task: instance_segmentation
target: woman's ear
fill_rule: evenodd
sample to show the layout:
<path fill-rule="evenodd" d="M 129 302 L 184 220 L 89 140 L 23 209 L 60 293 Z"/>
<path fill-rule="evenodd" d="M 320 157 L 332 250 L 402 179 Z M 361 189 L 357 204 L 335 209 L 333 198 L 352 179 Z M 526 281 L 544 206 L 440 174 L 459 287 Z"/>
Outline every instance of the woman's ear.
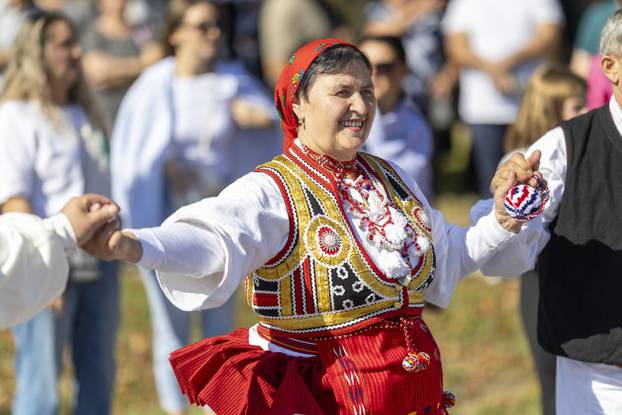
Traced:
<path fill-rule="evenodd" d="M 601 57 L 601 66 L 602 70 L 606 77 L 610 80 L 612 84 L 617 85 L 620 80 L 620 64 L 619 60 L 615 57 L 610 55 L 606 55 Z"/>
<path fill-rule="evenodd" d="M 294 97 L 292 104 L 292 109 L 298 120 L 300 120 L 304 118 L 303 116 L 303 112 L 301 106 L 300 101 L 298 97 Z"/>

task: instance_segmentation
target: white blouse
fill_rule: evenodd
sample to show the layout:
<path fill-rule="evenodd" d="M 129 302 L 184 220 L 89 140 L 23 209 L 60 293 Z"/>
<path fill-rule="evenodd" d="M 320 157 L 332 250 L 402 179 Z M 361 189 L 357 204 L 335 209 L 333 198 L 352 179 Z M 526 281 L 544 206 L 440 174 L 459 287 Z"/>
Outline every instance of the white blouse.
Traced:
<path fill-rule="evenodd" d="M 219 196 L 206 199 L 180 209 L 164 222 L 161 227 L 132 230 L 140 239 L 144 254 L 137 265 L 157 270 L 157 278 L 167 298 L 180 309 L 188 311 L 216 307 L 224 303 L 233 293 L 245 276 L 263 265 L 277 254 L 286 243 L 289 230 L 289 218 L 282 195 L 273 179 L 264 173 L 253 172 L 244 176 L 226 188 Z M 425 294 L 426 300 L 442 307 L 447 307 L 457 281 L 481 267 L 491 255 L 504 247 L 516 235 L 503 229 L 496 220 L 493 210 L 467 229 L 446 222 L 440 212 L 431 208 L 418 186 L 396 166 L 392 165 L 421 202 L 431 222 L 433 242 L 436 255 L 436 278 Z M 384 253 L 367 239 L 366 231 L 353 226 L 359 240 L 379 269 L 386 271 L 387 266 L 381 259 Z"/>
<path fill-rule="evenodd" d="M 46 219 L 42 219 L 34 215 L 19 213 L 8 213 L 0 216 L 0 329 L 7 328 L 25 321 L 47 306 L 65 290 L 69 268 L 67 254 L 77 250 L 74 232 L 66 216 L 58 214 Z"/>

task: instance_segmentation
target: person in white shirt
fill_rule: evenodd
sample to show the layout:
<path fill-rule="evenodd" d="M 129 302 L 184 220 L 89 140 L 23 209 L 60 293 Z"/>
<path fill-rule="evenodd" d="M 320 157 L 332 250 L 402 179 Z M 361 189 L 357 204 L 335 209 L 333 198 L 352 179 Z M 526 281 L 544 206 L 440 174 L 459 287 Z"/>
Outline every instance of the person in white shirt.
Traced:
<path fill-rule="evenodd" d="M 270 100 L 255 79 L 237 62 L 225 62 L 219 57 L 224 28 L 219 5 L 209 1 L 172 1 L 165 38 L 169 57 L 149 67 L 131 87 L 121 103 L 112 135 L 111 168 L 114 200 L 120 205 L 123 219 L 128 226 L 146 227 L 159 225 L 170 213 L 183 205 L 217 194 L 240 173 L 240 166 L 277 144 L 275 130 L 277 117 Z M 140 269 L 150 306 L 153 337 L 155 378 L 161 407 L 170 414 L 183 412 L 187 405 L 177 386 L 168 362 L 169 353 L 190 341 L 190 315 L 172 307 L 162 295 L 151 270 Z M 205 336 L 218 335 L 230 330 L 234 316 L 234 300 L 219 309 L 201 313 L 202 330 Z M 239 138 L 256 138 L 245 142 L 253 147 L 244 148 L 244 153 L 236 153 Z"/>
<path fill-rule="evenodd" d="M 585 81 L 565 66 L 545 64 L 535 71 L 527 86 L 516 121 L 508 130 L 505 139 L 505 154 L 500 164 L 504 163 L 516 152 L 525 153 L 529 147 L 550 129 L 587 111 L 585 106 L 587 85 Z M 537 270 L 522 274 L 520 282 L 520 310 L 523 323 L 540 383 L 540 395 L 543 415 L 555 415 L 555 379 L 556 357 L 542 349 L 538 342 L 536 330 L 539 291 Z"/>
<path fill-rule="evenodd" d="M 473 154 L 480 196 L 490 196 L 489 183 L 503 154 L 503 138 L 508 125 L 514 121 L 520 101 L 523 87 L 535 69 L 555 44 L 560 31 L 563 15 L 557 0 L 452 0 L 448 5 L 443 24 L 448 54 L 461 69 L 460 80 L 459 114 L 463 121 L 470 126 L 473 143 Z"/>
<path fill-rule="evenodd" d="M 58 212 L 69 198 L 91 192 L 108 196 L 110 189 L 106 149 L 107 142 L 97 115 L 93 110 L 80 65 L 81 50 L 77 40 L 77 33 L 68 19 L 60 14 L 41 12 L 30 16 L 18 34 L 6 73 L 4 89 L 0 101 L 0 205 L 2 213 L 15 212 L 32 213 L 40 217 L 48 217 Z M 12 412 L 17 415 L 34 414 L 40 415 L 55 414 L 59 406 L 58 377 L 62 370 L 62 354 L 65 344 L 70 344 L 75 371 L 76 399 L 74 404 L 77 414 L 106 414 L 110 412 L 115 375 L 115 345 L 120 312 L 117 264 L 100 261 L 80 250 L 69 257 L 70 265 L 69 280 L 61 298 L 52 307 L 46 308 L 24 323 L 13 327 L 16 349 L 16 367 L 17 385 Z"/>
<path fill-rule="evenodd" d="M 350 413 L 443 413 L 455 400 L 443 390 L 440 356 L 430 333 L 420 317 L 425 300 L 447 307 L 457 280 L 475 270 L 509 242 L 522 227 L 503 210 L 503 198 L 519 177 L 527 180 L 537 168 L 539 153 L 526 160 L 517 154 L 504 181 L 495 180 L 495 208 L 469 229 L 447 224 L 440 213 L 432 209 L 417 184 L 396 165 L 359 151 L 370 131 L 376 108 L 370 63 L 358 48 L 335 39 L 318 39 L 298 49 L 283 71 L 275 90 L 275 100 L 285 134 L 284 153 L 233 183 L 219 194 L 180 209 L 160 226 L 114 232 L 107 242 L 95 245 L 92 252 L 104 258 L 126 260 L 156 271 L 161 290 L 174 305 L 186 311 L 218 307 L 230 298 L 245 276 L 248 301 L 260 319 L 260 324 L 184 347 L 171 354 L 171 363 L 183 392 L 193 404 L 210 406 L 216 413 L 229 414 L 299 413 L 318 414 Z"/>
<path fill-rule="evenodd" d="M 571 120 L 548 132 L 530 147 L 528 152 L 541 151 L 540 170 L 550 186 L 550 200 L 541 217 L 528 225 L 521 235 L 492 257 L 482 270 L 487 275 L 512 276 L 530 270 L 537 263 L 540 295 L 538 307 L 538 339 L 543 348 L 557 356 L 556 407 L 558 415 L 610 415 L 622 413 L 622 311 L 619 293 L 622 288 L 620 274 L 622 242 L 620 204 L 622 161 L 622 23 L 622 11 L 617 11 L 607 22 L 601 34 L 600 49 L 602 70 L 612 84 L 614 95 L 608 104 Z M 489 210 L 489 201 L 472 210 L 474 220 Z M 498 178 L 505 176 L 502 168 Z"/>
<path fill-rule="evenodd" d="M 402 82 L 408 71 L 406 64 L 406 55 L 400 38 L 389 36 L 368 36 L 361 41 L 360 48 L 369 58 L 373 68 L 372 76 L 379 110 L 365 145 L 364 150 L 396 163 L 410 177 L 419 185 L 428 200 L 432 200 L 432 168 L 431 164 L 434 148 L 432 132 L 429 125 L 402 88 Z"/>
<path fill-rule="evenodd" d="M 93 242 L 94 234 L 101 238 L 104 225 L 120 226 L 119 220 L 115 221 L 119 207 L 109 199 L 100 195 L 89 194 L 70 199 L 58 214 L 43 219 L 35 215 L 23 213 L 8 213 L 0 216 L 0 329 L 5 329 L 26 321 L 53 302 L 65 290 L 69 269 L 68 255 L 72 254 L 78 247 Z M 105 232 L 109 232 L 115 228 L 109 226 Z"/>

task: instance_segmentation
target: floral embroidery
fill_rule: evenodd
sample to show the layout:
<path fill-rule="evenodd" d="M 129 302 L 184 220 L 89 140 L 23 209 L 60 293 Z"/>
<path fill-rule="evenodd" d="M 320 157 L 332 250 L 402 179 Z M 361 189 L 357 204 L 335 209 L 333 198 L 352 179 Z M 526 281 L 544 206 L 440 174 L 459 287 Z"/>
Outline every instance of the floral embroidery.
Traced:
<path fill-rule="evenodd" d="M 319 244 L 320 249 L 327 255 L 335 255 L 338 253 L 341 246 L 341 241 L 338 235 L 334 230 L 327 226 L 323 226 L 318 229 L 318 235 L 317 237 Z"/>
<path fill-rule="evenodd" d="M 339 267 L 337 271 L 337 275 L 340 279 L 344 280 L 349 278 L 349 276 L 347 270 L 343 267 Z"/>
<path fill-rule="evenodd" d="M 338 188 L 341 198 L 349 204 L 348 212 L 354 216 L 359 218 L 361 230 L 366 231 L 368 240 L 382 250 L 399 252 L 402 260 L 395 258 L 393 265 L 389 267 L 391 271 L 390 275 L 408 284 L 411 278 L 415 277 L 419 271 L 422 260 L 431 245 L 427 237 L 414 228 L 403 213 L 397 207 L 358 167 L 355 160 L 344 162 L 337 161 L 326 155 L 318 154 L 306 146 L 302 146 L 305 153 L 316 162 L 330 171 L 338 181 Z M 429 221 L 424 211 L 417 206 L 412 213 L 425 229 L 430 229 Z"/>
<path fill-rule="evenodd" d="M 429 234 L 413 215 L 414 207 L 422 205 L 410 192 L 404 189 L 405 196 L 396 190 L 399 185 L 401 190 L 404 185 L 399 178 L 387 179 L 388 175 L 394 174 L 390 167 L 373 157 L 363 154 L 351 162 L 343 163 L 325 156 L 304 152 L 296 148 L 259 168 L 273 177 L 281 186 L 284 199 L 290 208 L 293 232 L 281 253 L 251 275 L 249 303 L 260 316 L 263 324 L 272 329 L 288 333 L 308 333 L 356 326 L 369 318 L 394 311 L 397 300 L 403 301 L 401 288 L 407 285 L 409 307 L 422 307 L 423 295 L 415 290 L 434 279 L 434 251 L 428 239 Z M 380 249 L 383 269 L 377 270 L 366 254 L 347 221 L 347 215 L 360 227 L 360 219 L 352 214 L 343 215 L 351 206 L 344 198 L 338 186 L 339 182 L 354 182 L 361 176 L 369 180 L 369 192 L 376 188 L 381 198 L 381 207 L 388 205 L 403 215 L 415 231 L 427 239 L 415 240 L 410 251 L 428 248 L 424 255 L 404 258 L 399 250 Z M 276 308 L 264 306 L 275 299 L 279 303 Z M 328 325 L 322 316 L 330 312 L 331 319 Z M 397 270 L 404 270 L 408 277 L 403 280 Z M 413 260 L 409 265 L 415 268 L 408 271 L 409 258 Z M 392 264 L 390 270 L 383 266 L 388 263 Z M 365 228 L 362 233 L 366 237 L 369 232 Z M 402 268 L 395 268 L 398 262 Z"/>
<path fill-rule="evenodd" d="M 429 218 L 427 214 L 424 210 L 417 206 L 416 206 L 413 210 L 412 214 L 417 220 L 420 225 L 429 232 L 431 232 L 431 226 Z"/>
<path fill-rule="evenodd" d="M 349 203 L 349 213 L 360 219 L 360 226 L 362 230 L 366 230 L 369 241 L 380 248 L 389 251 L 398 251 L 402 259 L 401 263 L 396 263 L 393 269 L 392 276 L 396 278 L 408 278 L 415 274 L 421 259 L 429 248 L 430 244 L 428 239 L 423 235 L 417 232 L 402 213 L 387 199 L 383 192 L 379 191 L 370 180 L 361 174 L 354 180 L 347 178 L 339 182 L 339 188 L 342 198 Z"/>
<path fill-rule="evenodd" d="M 360 292 L 362 291 L 364 287 L 364 283 L 363 282 L 359 280 L 352 285 L 352 289 L 356 292 Z"/>
<path fill-rule="evenodd" d="M 319 44 L 315 49 L 316 52 L 320 52 L 323 49 L 328 45 L 326 42 L 323 42 Z"/>
<path fill-rule="evenodd" d="M 292 90 L 291 95 L 294 96 L 297 90 L 299 84 L 303 77 L 305 72 L 304 69 L 300 69 L 300 71 L 296 73 L 292 76 L 291 82 L 293 87 Z"/>
<path fill-rule="evenodd" d="M 344 287 L 340 285 L 335 285 L 337 286 L 334 286 L 332 291 L 334 295 L 339 296 L 341 296 L 345 294 L 345 289 Z"/>
<path fill-rule="evenodd" d="M 307 228 L 304 237 L 305 242 L 310 248 L 311 256 L 317 261 L 330 267 L 340 265 L 347 259 L 350 254 L 352 242 L 345 228 L 337 222 L 323 215 L 319 215 L 312 219 Z"/>

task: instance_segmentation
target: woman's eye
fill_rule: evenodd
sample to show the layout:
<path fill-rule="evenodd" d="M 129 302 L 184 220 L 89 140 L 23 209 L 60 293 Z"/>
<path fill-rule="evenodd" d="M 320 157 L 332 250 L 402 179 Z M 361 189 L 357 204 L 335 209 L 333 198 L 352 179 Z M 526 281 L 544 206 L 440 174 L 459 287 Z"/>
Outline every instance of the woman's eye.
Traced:
<path fill-rule="evenodd" d="M 339 90 L 336 95 L 340 97 L 347 97 L 351 95 L 351 92 L 348 90 Z"/>

